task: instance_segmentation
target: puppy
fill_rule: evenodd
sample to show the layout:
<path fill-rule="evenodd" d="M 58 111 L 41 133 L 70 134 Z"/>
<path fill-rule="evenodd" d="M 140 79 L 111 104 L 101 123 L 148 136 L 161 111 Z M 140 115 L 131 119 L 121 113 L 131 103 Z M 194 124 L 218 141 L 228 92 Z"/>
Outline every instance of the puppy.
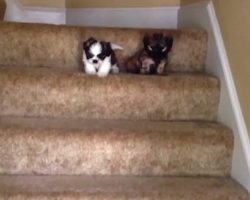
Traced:
<path fill-rule="evenodd" d="M 119 69 L 117 65 L 117 60 L 114 52 L 113 49 L 123 49 L 120 46 L 103 41 L 97 41 L 95 38 L 91 37 L 83 43 L 83 55 L 82 59 L 84 66 L 85 73 L 92 75 L 93 75 L 97 74 L 99 77 L 103 77 L 107 76 L 110 72 L 115 74 L 119 73 Z"/>
<path fill-rule="evenodd" d="M 144 48 L 138 52 L 133 56 L 127 60 L 126 65 L 125 63 L 127 72 L 133 73 L 150 74 L 162 74 L 164 73 L 168 58 L 168 54 L 171 50 L 173 45 L 173 38 L 171 37 L 163 36 L 163 34 L 153 34 L 152 36 L 146 35 L 145 35 L 143 40 Z"/>
<path fill-rule="evenodd" d="M 126 63 L 125 62 L 126 70 L 128 73 L 143 74 L 153 74 L 154 71 L 156 67 L 156 64 L 154 60 L 147 55 L 146 51 L 143 50 L 138 52 L 135 55 L 128 59 Z"/>

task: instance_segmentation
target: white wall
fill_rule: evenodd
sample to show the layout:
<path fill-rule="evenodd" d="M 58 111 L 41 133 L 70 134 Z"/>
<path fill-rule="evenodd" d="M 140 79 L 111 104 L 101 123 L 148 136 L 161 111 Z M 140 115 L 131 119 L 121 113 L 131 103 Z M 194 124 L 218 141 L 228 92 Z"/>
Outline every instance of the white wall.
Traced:
<path fill-rule="evenodd" d="M 234 133 L 234 149 L 231 174 L 231 176 L 244 186 L 250 191 L 250 146 L 248 134 L 244 119 L 241 110 L 235 87 L 224 44 L 213 6 L 212 1 L 206 1 L 206 2 L 184 7 L 180 10 L 178 18 L 178 28 L 192 27 L 197 28 L 202 28 L 208 31 L 209 37 L 209 42 L 208 53 L 206 63 L 206 72 L 219 77 L 221 86 L 220 101 L 218 115 L 218 121 L 226 125 L 232 129 Z"/>
<path fill-rule="evenodd" d="M 65 10 L 66 9 L 60 8 L 40 8 L 24 7 L 20 4 L 19 4 L 17 0 L 6 0 L 6 10 L 4 18 L 5 21 L 26 22 L 33 23 L 31 22 L 39 23 L 60 24 L 65 24 L 66 19 Z"/>
<path fill-rule="evenodd" d="M 17 0 L 6 0 L 7 8 L 6 7 L 5 21 L 30 22 L 39 23 L 62 24 L 72 25 L 89 26 L 121 27 L 150 28 L 177 28 L 177 19 L 179 7 L 151 8 L 110 8 L 100 9 L 96 8 L 90 9 L 73 9 L 55 8 L 25 7 L 19 4 Z"/>
<path fill-rule="evenodd" d="M 100 9 L 96 8 L 90 9 L 67 9 L 66 16 L 66 24 L 71 25 L 96 26 L 113 27 L 124 27 L 147 28 L 177 28 L 177 19 L 179 7 L 167 7 L 165 8 L 108 8 Z"/>

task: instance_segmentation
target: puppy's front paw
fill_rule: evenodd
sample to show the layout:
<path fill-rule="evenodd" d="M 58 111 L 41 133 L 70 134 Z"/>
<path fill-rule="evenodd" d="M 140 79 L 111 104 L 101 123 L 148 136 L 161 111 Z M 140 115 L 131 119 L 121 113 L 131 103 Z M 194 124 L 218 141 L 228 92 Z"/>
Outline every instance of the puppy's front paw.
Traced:
<path fill-rule="evenodd" d="M 99 71 L 98 70 L 97 76 L 100 77 L 105 77 L 109 74 L 107 72 Z"/>
<path fill-rule="evenodd" d="M 99 77 L 106 77 L 109 73 L 111 70 L 110 56 L 108 57 L 106 57 L 103 62 L 98 71 L 97 74 Z"/>
<path fill-rule="evenodd" d="M 164 67 L 159 66 L 157 69 L 157 74 L 162 74 L 164 71 Z"/>
<path fill-rule="evenodd" d="M 96 71 L 90 71 L 86 73 L 89 75 L 96 75 Z"/>
<path fill-rule="evenodd" d="M 119 72 L 119 68 L 115 65 L 113 67 L 112 65 L 111 72 L 111 73 L 116 74 L 120 73 Z"/>
<path fill-rule="evenodd" d="M 96 70 L 93 68 L 88 67 L 90 68 L 85 68 L 85 73 L 91 75 L 95 75 L 96 74 Z"/>
<path fill-rule="evenodd" d="M 161 61 L 161 62 L 157 68 L 157 74 L 163 74 L 165 70 L 165 66 L 166 62 L 165 61 Z"/>

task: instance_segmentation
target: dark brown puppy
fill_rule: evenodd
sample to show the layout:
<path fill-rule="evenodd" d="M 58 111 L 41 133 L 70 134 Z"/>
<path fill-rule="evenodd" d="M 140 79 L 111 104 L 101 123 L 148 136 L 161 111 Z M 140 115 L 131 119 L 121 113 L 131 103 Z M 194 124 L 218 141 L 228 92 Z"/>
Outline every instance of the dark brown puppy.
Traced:
<path fill-rule="evenodd" d="M 153 34 L 152 36 L 146 35 L 143 40 L 144 46 L 144 48 L 128 59 L 126 63 L 125 62 L 127 72 L 131 73 L 150 74 L 161 74 L 165 71 L 165 67 L 167 63 L 168 57 L 168 53 L 171 51 L 173 43 L 173 38 L 165 36 L 162 35 L 164 34 Z"/>

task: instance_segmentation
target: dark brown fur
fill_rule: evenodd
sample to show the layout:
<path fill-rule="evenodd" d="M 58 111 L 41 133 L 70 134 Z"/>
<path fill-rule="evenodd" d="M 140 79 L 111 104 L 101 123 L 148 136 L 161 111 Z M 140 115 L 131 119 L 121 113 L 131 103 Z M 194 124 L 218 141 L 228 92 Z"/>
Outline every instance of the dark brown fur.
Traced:
<path fill-rule="evenodd" d="M 126 68 L 126 70 L 128 73 L 145 74 L 151 74 L 150 71 L 150 69 L 152 65 L 156 65 L 155 61 L 146 54 L 148 53 L 144 50 L 140 50 L 142 51 L 137 52 L 134 56 L 130 57 L 125 64 Z M 157 74 L 163 74 L 165 71 L 165 67 L 167 63 L 167 59 L 163 59 L 159 64 L 157 67 Z"/>
<path fill-rule="evenodd" d="M 131 73 L 144 74 L 163 74 L 165 71 L 165 67 L 167 63 L 168 53 L 171 51 L 173 43 L 173 39 L 172 37 L 164 36 L 165 35 L 158 33 L 160 34 L 146 35 L 145 35 L 143 40 L 144 46 L 144 48 L 133 56 L 129 58 L 125 64 L 127 72 Z"/>

